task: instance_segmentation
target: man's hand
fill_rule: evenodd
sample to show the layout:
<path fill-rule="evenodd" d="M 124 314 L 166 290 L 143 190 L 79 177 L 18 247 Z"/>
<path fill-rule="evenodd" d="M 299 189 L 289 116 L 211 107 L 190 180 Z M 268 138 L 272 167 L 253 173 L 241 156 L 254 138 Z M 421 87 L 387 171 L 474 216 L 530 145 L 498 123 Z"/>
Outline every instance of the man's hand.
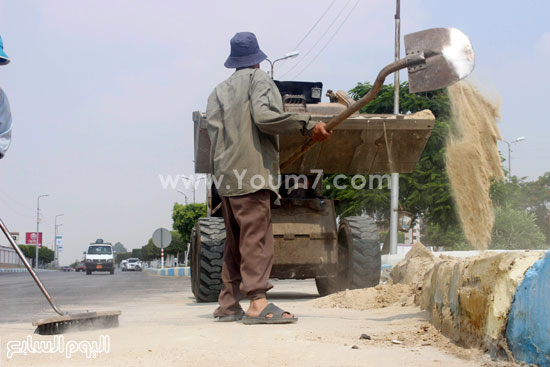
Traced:
<path fill-rule="evenodd" d="M 330 132 L 326 130 L 326 124 L 323 122 L 318 122 L 315 126 L 311 137 L 313 141 L 320 142 L 325 140 L 332 134 L 332 130 Z"/>

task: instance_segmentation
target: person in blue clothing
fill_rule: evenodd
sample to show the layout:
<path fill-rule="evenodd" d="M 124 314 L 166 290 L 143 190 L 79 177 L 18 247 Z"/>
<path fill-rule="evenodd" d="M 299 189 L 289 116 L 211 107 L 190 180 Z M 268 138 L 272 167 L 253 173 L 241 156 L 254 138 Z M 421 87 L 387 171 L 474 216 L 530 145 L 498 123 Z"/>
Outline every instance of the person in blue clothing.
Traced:
<path fill-rule="evenodd" d="M 6 95 L 0 86 L 0 159 L 3 158 L 10 144 L 11 140 L 12 121 L 10 108 L 8 100 Z M 10 60 L 3 48 L 3 41 L 0 35 L 0 65 L 5 65 L 9 64 Z"/>

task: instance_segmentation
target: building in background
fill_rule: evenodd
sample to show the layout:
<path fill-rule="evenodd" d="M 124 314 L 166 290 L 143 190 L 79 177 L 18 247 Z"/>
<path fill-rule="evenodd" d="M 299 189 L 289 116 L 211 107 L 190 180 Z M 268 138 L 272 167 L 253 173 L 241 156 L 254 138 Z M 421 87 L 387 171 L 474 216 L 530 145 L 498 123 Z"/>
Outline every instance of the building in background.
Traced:
<path fill-rule="evenodd" d="M 5 238 L 6 244 L 4 242 L 0 243 L 0 271 L 4 269 L 19 268 L 24 267 L 23 263 L 20 259 L 15 251 L 9 244 Z M 19 243 L 20 236 L 19 232 L 10 232 L 10 235 L 15 242 Z"/>
<path fill-rule="evenodd" d="M 7 247 L 3 245 L 0 245 L 0 270 L 4 268 L 20 268 L 24 267 L 23 263 L 20 259 L 15 251 L 12 247 Z"/>
<path fill-rule="evenodd" d="M 410 227 L 408 232 L 405 233 L 405 244 L 413 246 L 415 243 L 420 241 L 420 219 L 418 219 L 416 223 L 411 227 Z"/>

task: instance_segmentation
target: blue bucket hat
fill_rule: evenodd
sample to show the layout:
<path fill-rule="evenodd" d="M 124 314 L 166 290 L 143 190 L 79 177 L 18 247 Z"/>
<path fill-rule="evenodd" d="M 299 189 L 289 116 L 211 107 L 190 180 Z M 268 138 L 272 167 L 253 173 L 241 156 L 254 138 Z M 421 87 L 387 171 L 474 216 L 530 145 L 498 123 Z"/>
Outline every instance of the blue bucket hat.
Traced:
<path fill-rule="evenodd" d="M 240 32 L 235 34 L 235 36 L 230 40 L 231 50 L 230 55 L 223 65 L 228 68 L 237 68 L 251 66 L 258 64 L 268 57 L 260 50 L 256 36 L 250 32 Z"/>
<path fill-rule="evenodd" d="M 3 45 L 2 37 L 0 35 L 0 65 L 6 65 L 10 63 L 10 60 L 6 53 L 4 52 Z"/>

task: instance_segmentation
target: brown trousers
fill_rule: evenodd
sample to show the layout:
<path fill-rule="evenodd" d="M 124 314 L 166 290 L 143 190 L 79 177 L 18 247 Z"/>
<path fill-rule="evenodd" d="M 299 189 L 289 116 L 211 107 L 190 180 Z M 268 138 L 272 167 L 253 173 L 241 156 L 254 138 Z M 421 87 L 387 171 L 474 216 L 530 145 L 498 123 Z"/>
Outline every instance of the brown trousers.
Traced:
<path fill-rule="evenodd" d="M 230 197 L 222 197 L 222 207 L 226 231 L 226 240 L 222 270 L 222 288 L 219 298 L 219 308 L 214 312 L 214 317 L 237 313 L 242 311 L 239 301 L 245 297 L 252 300 L 266 297 L 266 292 L 273 287 L 268 281 L 272 266 L 274 246 L 271 218 L 270 199 L 271 193 L 267 190 L 262 190 L 246 195 Z"/>

